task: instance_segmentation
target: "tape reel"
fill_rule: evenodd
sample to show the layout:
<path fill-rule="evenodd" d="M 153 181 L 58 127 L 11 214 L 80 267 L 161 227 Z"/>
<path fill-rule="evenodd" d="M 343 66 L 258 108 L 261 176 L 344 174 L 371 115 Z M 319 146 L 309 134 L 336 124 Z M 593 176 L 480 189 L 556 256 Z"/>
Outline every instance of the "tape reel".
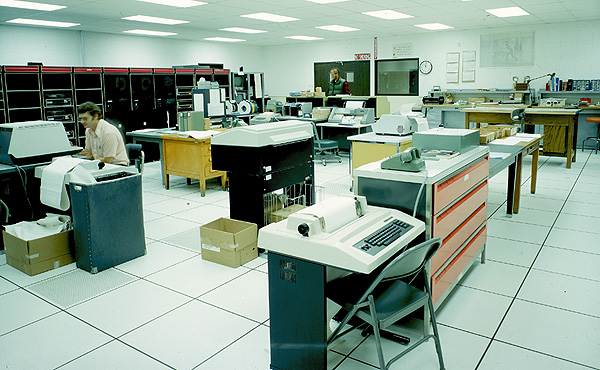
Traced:
<path fill-rule="evenodd" d="M 225 103 L 226 105 L 226 113 L 229 114 L 236 113 L 238 110 L 238 103 L 234 101 L 227 100 Z"/>
<path fill-rule="evenodd" d="M 242 114 L 252 114 L 257 112 L 258 110 L 258 106 L 256 102 L 249 100 L 244 100 L 239 103 L 238 108 L 238 112 Z"/>

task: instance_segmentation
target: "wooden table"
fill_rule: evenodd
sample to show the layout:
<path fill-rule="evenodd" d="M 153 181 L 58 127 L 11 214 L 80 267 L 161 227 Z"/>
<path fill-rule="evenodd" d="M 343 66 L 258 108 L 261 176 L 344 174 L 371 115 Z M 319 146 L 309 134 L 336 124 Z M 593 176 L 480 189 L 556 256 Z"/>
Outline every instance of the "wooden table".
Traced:
<path fill-rule="evenodd" d="M 566 167 L 571 169 L 571 162 L 575 162 L 576 158 L 576 151 L 574 148 L 577 141 L 577 116 L 580 110 L 579 109 L 543 108 L 525 108 L 525 112 L 524 125 L 544 125 L 544 144 L 540 154 L 548 156 L 567 157 Z M 471 122 L 475 123 L 478 128 L 482 122 L 493 124 L 513 124 L 516 122 L 511 119 L 511 113 L 516 107 L 478 107 L 476 108 L 466 108 L 461 110 L 465 115 L 465 128 L 469 128 Z"/>
<path fill-rule="evenodd" d="M 412 145 L 412 135 L 403 136 L 391 135 L 378 135 L 372 132 L 350 136 L 346 139 L 350 142 L 350 169 L 352 170 L 361 166 L 390 156 L 403 151 Z"/>
<path fill-rule="evenodd" d="M 522 160 L 525 155 L 532 154 L 532 159 L 531 178 L 530 193 L 534 194 L 536 189 L 537 175 L 537 168 L 539 152 L 539 144 L 544 135 L 518 134 L 508 138 L 495 140 L 486 145 L 490 148 L 490 178 L 508 166 L 509 172 L 507 199 L 507 214 L 518 213 L 520 204 L 520 197 L 522 170 Z M 503 161 L 499 161 L 495 166 L 494 153 L 506 153 L 513 157 L 512 159 L 507 158 Z M 518 146 L 520 150 L 513 150 Z"/>
<path fill-rule="evenodd" d="M 162 142 L 162 155 L 164 182 L 165 188 L 169 190 L 169 175 L 183 176 L 182 177 L 199 179 L 200 183 L 201 195 L 205 197 L 206 187 L 206 180 L 212 178 L 220 177 L 223 190 L 226 188 L 227 174 L 225 171 L 216 171 L 212 169 L 211 138 L 197 139 L 186 137 L 181 137 L 176 134 L 174 135 L 165 135 L 161 136 Z"/>

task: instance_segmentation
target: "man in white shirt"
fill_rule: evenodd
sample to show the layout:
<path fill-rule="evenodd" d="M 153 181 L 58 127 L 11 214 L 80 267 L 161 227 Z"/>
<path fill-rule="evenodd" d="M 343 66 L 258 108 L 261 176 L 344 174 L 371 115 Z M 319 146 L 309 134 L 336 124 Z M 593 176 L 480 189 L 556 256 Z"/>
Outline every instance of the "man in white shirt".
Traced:
<path fill-rule="evenodd" d="M 86 138 L 84 150 L 78 154 L 86 156 L 87 159 L 96 159 L 106 163 L 122 165 L 128 165 L 129 161 L 126 152 L 122 136 L 119 129 L 102 119 L 102 111 L 97 105 L 91 102 L 86 102 L 78 106 L 78 112 L 79 120 L 86 129 L 85 136 Z"/>

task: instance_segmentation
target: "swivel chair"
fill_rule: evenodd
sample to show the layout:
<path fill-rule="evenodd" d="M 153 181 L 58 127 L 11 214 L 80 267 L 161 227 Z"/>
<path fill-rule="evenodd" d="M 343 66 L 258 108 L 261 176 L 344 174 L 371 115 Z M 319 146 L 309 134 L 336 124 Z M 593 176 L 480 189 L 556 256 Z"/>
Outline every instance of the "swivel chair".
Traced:
<path fill-rule="evenodd" d="M 313 120 L 312 122 L 314 137 L 314 143 L 315 157 L 319 155 L 323 166 L 326 166 L 326 157 L 336 157 L 340 164 L 342 161 L 341 157 L 339 154 L 339 146 L 338 142 L 334 140 L 324 139 L 319 138 L 318 132 L 316 126 L 316 124 Z"/>
<path fill-rule="evenodd" d="M 591 136 L 583 140 L 582 145 L 582 151 L 584 151 L 586 141 L 590 140 L 595 142 L 595 152 L 597 155 L 599 148 L 600 150 L 600 117 L 590 117 L 586 118 L 587 123 L 588 122 L 596 123 L 597 127 L 597 134 L 595 137 Z"/>
<path fill-rule="evenodd" d="M 389 369 L 390 365 L 429 339 L 434 338 L 440 369 L 444 370 L 444 364 L 431 293 L 428 274 L 425 267 L 429 261 L 441 245 L 441 238 L 434 238 L 404 251 L 381 270 L 374 280 L 369 279 L 369 275 L 353 274 L 329 282 L 326 287 L 327 296 L 348 312 L 341 322 L 328 339 L 328 345 L 355 328 L 341 331 L 353 318 L 362 320 L 374 333 L 380 368 L 384 370 Z M 384 357 L 381 342 L 382 333 L 390 326 L 421 307 L 428 311 L 432 326 L 433 334 L 425 335 L 418 341 L 386 363 Z M 419 276 L 424 280 L 424 289 L 420 289 L 402 280 L 408 278 L 412 281 Z"/>
<path fill-rule="evenodd" d="M 129 160 L 129 165 L 135 165 L 139 173 L 142 174 L 145 160 L 145 155 L 142 149 L 142 145 L 129 143 L 130 144 L 125 144 L 125 148 L 127 156 Z M 126 138 L 124 125 L 120 121 L 113 119 L 105 118 L 105 120 L 114 126 L 118 129 L 122 137 L 124 143 L 126 142 Z"/>

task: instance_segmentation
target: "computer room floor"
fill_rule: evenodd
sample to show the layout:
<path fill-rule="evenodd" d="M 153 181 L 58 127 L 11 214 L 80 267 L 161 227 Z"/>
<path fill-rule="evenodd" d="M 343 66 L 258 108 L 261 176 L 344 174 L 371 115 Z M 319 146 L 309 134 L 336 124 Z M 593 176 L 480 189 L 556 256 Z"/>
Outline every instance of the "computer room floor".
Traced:
<path fill-rule="evenodd" d="M 146 165 L 143 177 L 147 255 L 94 275 L 78 269 L 73 264 L 32 277 L 26 275 L 6 264 L 6 257 L 0 254 L 0 368 L 15 369 L 212 369 L 269 369 L 269 323 L 266 257 L 262 255 L 244 266 L 234 269 L 201 260 L 198 225 L 228 214 L 228 194 L 220 189 L 216 182 L 210 184 L 206 197 L 201 197 L 196 181 L 190 186 L 181 178 L 174 177 L 169 191 L 161 186 L 159 162 Z M 477 262 L 437 313 L 446 368 L 451 370 L 536 369 L 600 369 L 600 186 L 600 155 L 578 151 L 578 161 L 567 171 L 564 158 L 540 157 L 536 195 L 529 194 L 530 157 L 525 159 L 520 213 L 511 218 L 505 217 L 506 171 L 491 179 L 489 188 L 487 261 L 484 265 Z M 353 333 L 333 344 L 329 352 L 329 370 L 373 369 L 377 362 L 373 339 Z M 348 159 L 342 163 L 316 164 L 316 181 L 322 199 L 349 190 Z M 393 369 L 439 369 L 431 341 L 394 364 Z M 384 353 L 399 353 L 403 346 L 384 340 Z"/>

